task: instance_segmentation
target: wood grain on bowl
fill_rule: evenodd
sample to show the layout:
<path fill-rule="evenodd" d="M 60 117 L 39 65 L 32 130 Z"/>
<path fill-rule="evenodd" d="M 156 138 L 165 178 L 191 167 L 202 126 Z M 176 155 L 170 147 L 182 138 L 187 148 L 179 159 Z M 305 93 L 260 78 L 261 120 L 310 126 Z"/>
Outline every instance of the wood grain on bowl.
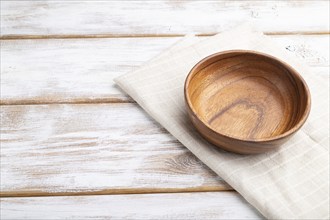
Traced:
<path fill-rule="evenodd" d="M 310 109 L 310 95 L 306 84 L 299 74 L 288 65 L 268 55 L 250 51 L 228 51 L 209 56 L 197 64 L 191 71 L 187 78 L 185 88 L 185 95 L 190 115 L 197 130 L 210 142 L 224 149 L 239 153 L 260 153 L 273 149 L 281 144 L 303 124 L 307 117 Z"/>

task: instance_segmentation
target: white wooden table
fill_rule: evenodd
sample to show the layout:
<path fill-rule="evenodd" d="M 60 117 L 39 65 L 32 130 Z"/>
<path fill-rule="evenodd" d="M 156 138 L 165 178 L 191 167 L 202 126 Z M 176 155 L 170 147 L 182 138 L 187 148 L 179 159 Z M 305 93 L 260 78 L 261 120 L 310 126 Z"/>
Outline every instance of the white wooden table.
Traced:
<path fill-rule="evenodd" d="M 1 219 L 101 219 L 105 218 L 150 219 L 253 219 L 263 217 L 219 177 L 204 165 L 174 138 L 144 113 L 138 105 L 115 86 L 112 79 L 117 76 L 133 70 L 174 43 L 187 33 L 194 33 L 202 36 L 208 36 L 247 21 L 253 22 L 255 26 L 269 35 L 281 46 L 311 66 L 315 71 L 326 75 L 329 71 L 329 1 L 241 1 L 237 2 L 227 1 L 98 1 L 1 1 L 1 189 Z"/>

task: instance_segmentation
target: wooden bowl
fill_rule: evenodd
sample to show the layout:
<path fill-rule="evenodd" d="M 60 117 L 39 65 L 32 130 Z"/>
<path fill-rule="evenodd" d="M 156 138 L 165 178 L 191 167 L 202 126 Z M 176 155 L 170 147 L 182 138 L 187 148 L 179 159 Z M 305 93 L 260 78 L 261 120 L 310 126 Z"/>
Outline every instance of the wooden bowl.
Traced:
<path fill-rule="evenodd" d="M 193 67 L 186 79 L 184 89 L 186 102 L 189 116 L 193 124 L 202 136 L 208 141 L 225 150 L 243 154 L 253 154 L 265 152 L 274 149 L 282 144 L 304 124 L 310 112 L 311 102 L 309 90 L 304 80 L 292 67 L 272 56 L 253 51 L 234 50 L 217 53 L 205 58 Z"/>

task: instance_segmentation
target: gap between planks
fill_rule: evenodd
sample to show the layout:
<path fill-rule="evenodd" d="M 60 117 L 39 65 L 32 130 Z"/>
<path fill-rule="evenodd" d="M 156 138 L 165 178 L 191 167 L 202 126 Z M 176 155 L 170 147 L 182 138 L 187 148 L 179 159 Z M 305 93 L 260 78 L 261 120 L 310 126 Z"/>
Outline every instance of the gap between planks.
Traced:
<path fill-rule="evenodd" d="M 115 98 L 110 97 L 112 98 L 89 99 L 84 98 L 82 99 L 73 99 L 68 101 L 54 100 L 50 101 L 38 100 L 0 100 L 0 106 L 13 105 L 38 105 L 65 104 L 112 104 L 131 103 L 136 103 L 134 99 L 133 101 L 129 96 L 128 99 Z"/>
<path fill-rule="evenodd" d="M 157 194 L 162 193 L 160 194 L 169 193 L 196 193 L 217 192 L 232 191 L 236 191 L 229 186 L 214 186 L 210 187 L 183 188 L 179 189 L 180 188 L 146 188 L 128 189 L 130 188 L 102 190 L 92 191 L 68 192 L 51 192 L 33 191 L 23 192 L 25 191 L 15 192 L 0 192 L 0 198 L 24 197 L 42 197 L 65 196 L 83 196 L 106 195 L 116 195 L 139 194 Z"/>
<path fill-rule="evenodd" d="M 94 34 L 80 35 L 76 35 L 70 34 L 72 35 L 6 35 L 0 36 L 0 40 L 16 40 L 49 39 L 79 39 L 100 38 L 142 38 L 165 37 L 182 37 L 186 35 L 184 34 Z M 304 31 L 300 32 L 294 31 L 296 32 L 264 32 L 265 35 L 329 35 L 330 33 L 329 31 L 309 31 L 311 32 Z M 212 36 L 219 33 L 205 33 L 203 34 L 195 34 L 195 35 L 200 37 L 207 36 Z"/>

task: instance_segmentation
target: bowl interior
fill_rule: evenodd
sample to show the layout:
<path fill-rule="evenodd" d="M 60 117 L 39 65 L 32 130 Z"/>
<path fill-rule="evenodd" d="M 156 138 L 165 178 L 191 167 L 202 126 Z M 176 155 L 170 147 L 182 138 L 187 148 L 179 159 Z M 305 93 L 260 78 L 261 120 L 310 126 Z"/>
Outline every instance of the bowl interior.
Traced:
<path fill-rule="evenodd" d="M 272 138 L 287 132 L 301 121 L 303 116 L 306 112 L 306 108 L 308 100 L 308 92 L 299 75 L 290 67 L 277 60 L 265 55 L 245 52 L 233 52 L 216 55 L 205 59 L 195 66 L 188 77 L 186 87 L 186 94 L 189 100 L 189 104 L 193 111 L 202 122 L 213 130 L 221 134 L 232 137 L 247 140 L 254 140 Z"/>

